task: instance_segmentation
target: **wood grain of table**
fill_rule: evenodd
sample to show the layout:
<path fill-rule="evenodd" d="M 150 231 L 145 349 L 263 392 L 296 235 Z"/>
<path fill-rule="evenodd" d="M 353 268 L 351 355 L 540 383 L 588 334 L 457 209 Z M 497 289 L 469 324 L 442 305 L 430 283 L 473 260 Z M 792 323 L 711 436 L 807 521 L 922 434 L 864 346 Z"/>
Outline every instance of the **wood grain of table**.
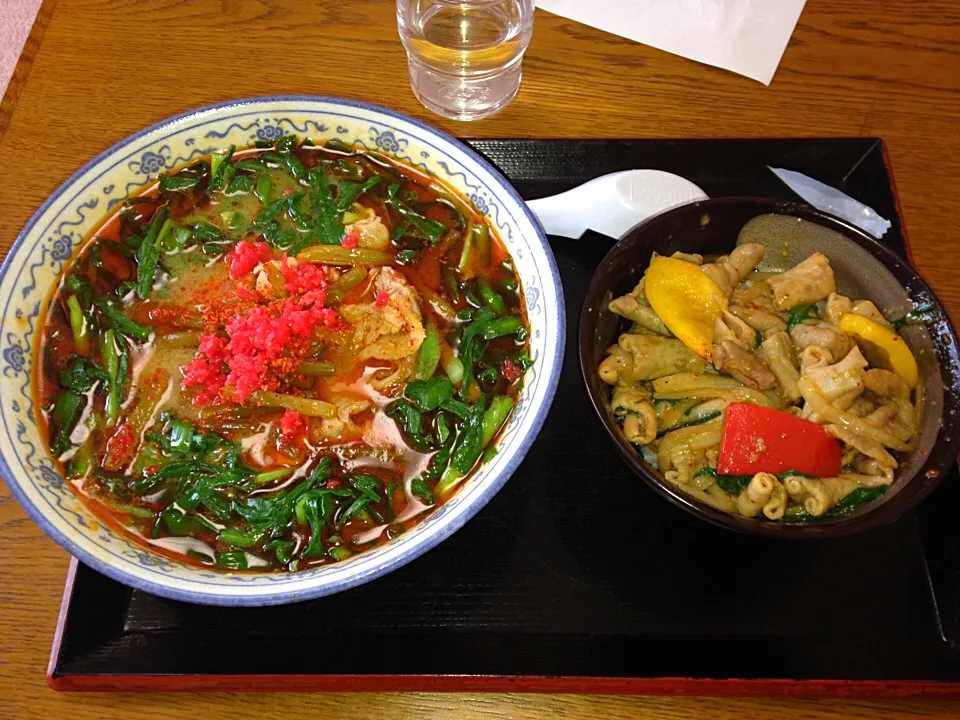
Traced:
<path fill-rule="evenodd" d="M 46 0 L 0 108 L 0 247 L 4 253 L 30 215 L 65 178 L 100 151 L 149 124 L 200 105 L 247 96 L 286 93 L 329 94 L 381 103 L 461 136 L 534 137 L 668 137 L 881 136 L 887 142 L 916 263 L 956 318 L 960 318 L 960 255 L 955 251 L 960 207 L 960 4 L 953 0 L 809 0 L 771 87 L 612 36 L 539 11 L 518 98 L 498 116 L 473 124 L 455 123 L 430 114 L 411 97 L 391 0 Z M 290 717 L 381 718 L 769 718 L 957 718 L 960 702 L 767 700 L 501 694 L 266 694 L 64 695 L 49 690 L 43 680 L 69 557 L 42 534 L 0 484 L 0 719 L 5 720 L 68 716 L 72 719 L 200 717 L 277 719 Z"/>

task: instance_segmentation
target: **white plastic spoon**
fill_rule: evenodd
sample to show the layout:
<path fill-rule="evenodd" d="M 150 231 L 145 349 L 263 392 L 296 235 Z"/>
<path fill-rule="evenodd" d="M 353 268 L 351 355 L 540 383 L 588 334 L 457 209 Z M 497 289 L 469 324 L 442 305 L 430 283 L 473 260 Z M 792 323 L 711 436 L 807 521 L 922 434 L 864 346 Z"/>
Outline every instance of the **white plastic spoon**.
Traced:
<path fill-rule="evenodd" d="M 528 205 L 537 217 L 547 234 L 579 239 L 589 228 L 613 238 L 619 238 L 629 229 L 651 216 L 677 206 L 707 199 L 707 195 L 697 186 L 684 178 L 664 171 L 645 169 L 624 171 L 601 176 L 561 194 L 529 201 Z"/>

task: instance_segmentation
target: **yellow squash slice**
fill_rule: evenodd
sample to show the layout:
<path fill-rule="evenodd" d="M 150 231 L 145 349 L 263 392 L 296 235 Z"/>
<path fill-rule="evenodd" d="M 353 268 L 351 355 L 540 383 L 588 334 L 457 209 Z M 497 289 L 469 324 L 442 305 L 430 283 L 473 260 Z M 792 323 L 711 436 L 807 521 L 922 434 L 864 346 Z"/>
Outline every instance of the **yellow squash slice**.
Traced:
<path fill-rule="evenodd" d="M 903 339 L 896 332 L 870 319 L 857 314 L 848 313 L 841 316 L 838 327 L 857 341 L 872 364 L 893 371 L 912 389 L 919 383 L 918 367 L 915 358 Z"/>
<path fill-rule="evenodd" d="M 655 255 L 647 271 L 644 288 L 648 302 L 668 329 L 692 351 L 707 361 L 712 361 L 712 356 L 715 322 L 728 305 L 726 296 L 718 285 L 694 263 L 670 257 Z"/>

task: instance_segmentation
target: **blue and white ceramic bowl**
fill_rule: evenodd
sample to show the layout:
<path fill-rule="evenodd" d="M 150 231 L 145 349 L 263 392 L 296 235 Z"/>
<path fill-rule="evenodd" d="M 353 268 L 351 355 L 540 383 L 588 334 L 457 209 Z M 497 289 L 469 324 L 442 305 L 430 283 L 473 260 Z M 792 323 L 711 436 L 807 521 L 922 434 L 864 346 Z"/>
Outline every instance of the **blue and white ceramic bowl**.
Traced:
<path fill-rule="evenodd" d="M 324 97 L 282 96 L 248 99 L 211 106 L 163 121 L 117 144 L 80 169 L 40 208 L 18 237 L 0 271 L 0 472 L 29 515 L 57 542 L 87 565 L 118 581 L 155 594 L 189 602 L 234 606 L 281 604 L 323 596 L 372 580 L 416 558 L 453 533 L 491 499 L 521 462 L 544 421 L 556 389 L 564 345 L 565 322 L 561 289 L 555 262 L 540 227 L 510 184 L 482 158 L 454 139 L 411 118 L 368 104 Z M 317 139 L 335 138 L 387 153 L 438 176 L 467 196 L 498 230 L 514 260 L 528 307 L 534 365 L 528 372 L 517 409 L 499 442 L 499 453 L 473 476 L 455 497 L 411 531 L 378 548 L 336 564 L 290 574 L 252 574 L 217 572 L 179 564 L 133 543 L 99 522 L 81 503 L 54 466 L 39 435 L 31 392 L 31 376 L 40 316 L 56 278 L 88 231 L 110 208 L 160 172 L 224 147 L 274 139 L 291 132 Z"/>

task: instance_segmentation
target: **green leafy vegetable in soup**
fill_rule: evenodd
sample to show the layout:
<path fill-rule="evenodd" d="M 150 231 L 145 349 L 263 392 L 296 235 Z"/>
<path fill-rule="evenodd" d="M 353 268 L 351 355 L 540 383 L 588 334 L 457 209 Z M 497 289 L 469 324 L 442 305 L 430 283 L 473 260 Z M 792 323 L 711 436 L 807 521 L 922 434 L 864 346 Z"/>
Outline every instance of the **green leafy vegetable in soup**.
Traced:
<path fill-rule="evenodd" d="M 229 570 L 290 570 L 341 561 L 403 533 L 448 499 L 488 456 L 514 407 L 531 360 L 520 286 L 506 251 L 485 221 L 461 196 L 424 174 L 377 153 L 285 136 L 271 146 L 229 149 L 172 171 L 105 218 L 65 271 L 47 312 L 34 382 L 52 453 L 68 479 L 94 511 L 157 551 L 188 562 Z"/>

